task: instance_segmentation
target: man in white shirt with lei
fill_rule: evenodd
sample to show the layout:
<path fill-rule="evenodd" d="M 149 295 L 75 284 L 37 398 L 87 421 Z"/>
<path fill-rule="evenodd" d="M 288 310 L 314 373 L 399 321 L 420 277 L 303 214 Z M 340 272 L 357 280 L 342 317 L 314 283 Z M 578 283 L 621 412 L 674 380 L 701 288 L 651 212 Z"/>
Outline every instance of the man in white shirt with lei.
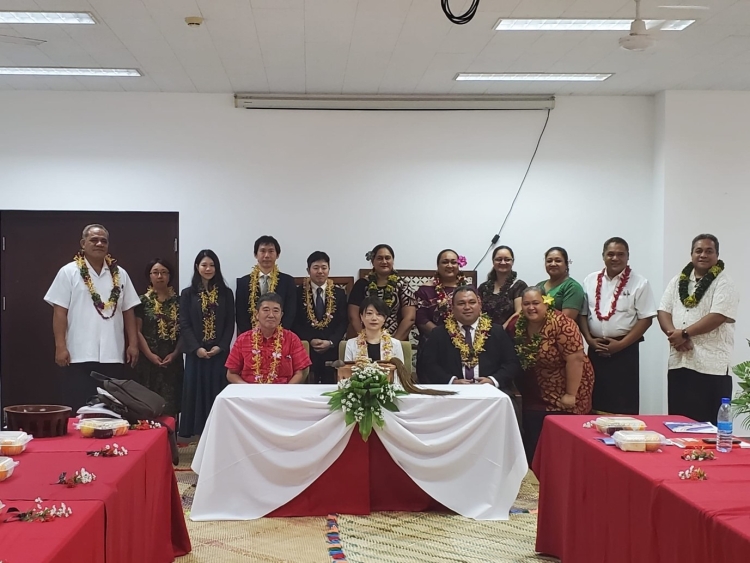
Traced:
<path fill-rule="evenodd" d="M 724 263 L 719 258 L 719 241 L 713 234 L 701 234 L 693 239 L 691 249 L 691 262 L 669 283 L 659 306 L 658 319 L 662 330 L 667 336 L 670 346 L 668 381 L 668 414 L 680 414 L 702 422 L 708 421 L 716 424 L 721 399 L 732 397 L 732 378 L 728 375 L 734 344 L 734 329 L 739 297 L 735 284 L 724 270 Z"/>
<path fill-rule="evenodd" d="M 82 234 L 81 249 L 70 263 L 61 268 L 44 298 L 53 308 L 53 329 L 55 341 L 55 363 L 64 370 L 63 393 L 65 404 L 72 407 L 74 412 L 96 394 L 97 383 L 89 375 L 92 370 L 116 378 L 124 378 L 124 361 L 134 365 L 138 361 L 138 349 L 134 308 L 141 303 L 128 275 L 108 253 L 109 233 L 102 225 L 94 224 L 85 227 Z"/>

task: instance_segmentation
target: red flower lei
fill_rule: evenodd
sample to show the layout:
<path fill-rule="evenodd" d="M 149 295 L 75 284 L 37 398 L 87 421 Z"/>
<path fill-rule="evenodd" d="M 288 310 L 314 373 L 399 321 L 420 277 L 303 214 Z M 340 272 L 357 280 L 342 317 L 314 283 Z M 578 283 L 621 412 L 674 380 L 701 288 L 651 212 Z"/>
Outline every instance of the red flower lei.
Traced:
<path fill-rule="evenodd" d="M 607 321 L 613 316 L 616 311 L 616 306 L 620 296 L 629 280 L 631 271 L 630 266 L 626 266 L 625 270 L 623 271 L 621 279 L 614 293 L 609 313 L 605 316 L 602 315 L 600 311 L 601 299 L 601 291 L 603 279 L 606 269 L 604 269 L 598 274 L 597 279 L 596 294 L 595 311 L 598 321 Z"/>

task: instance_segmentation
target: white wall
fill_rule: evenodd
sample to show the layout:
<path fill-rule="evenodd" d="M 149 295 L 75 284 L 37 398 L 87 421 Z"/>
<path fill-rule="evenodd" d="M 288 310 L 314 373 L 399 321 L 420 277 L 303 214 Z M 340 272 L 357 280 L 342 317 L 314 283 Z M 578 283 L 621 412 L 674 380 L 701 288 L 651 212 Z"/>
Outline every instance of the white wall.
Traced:
<path fill-rule="evenodd" d="M 695 235 L 706 232 L 716 235 L 720 242 L 720 255 L 726 265 L 726 271 L 737 283 L 741 296 L 735 334 L 734 365 L 750 358 L 750 350 L 746 340 L 750 335 L 750 297 L 745 290 L 745 280 L 750 278 L 747 244 L 750 233 L 747 216 L 750 205 L 750 110 L 750 92 L 707 92 L 673 91 L 665 93 L 664 133 L 666 150 L 664 156 L 664 233 L 664 280 L 668 281 L 689 261 L 690 243 Z"/>
<path fill-rule="evenodd" d="M 395 246 L 397 267 L 430 268 L 439 249 L 453 247 L 475 264 L 500 225 L 527 166 L 544 119 L 545 112 L 290 112 L 234 109 L 230 96 L 120 93 L 0 92 L 0 205 L 5 209 L 179 210 L 181 225 L 181 279 L 188 280 L 196 251 L 207 246 L 219 253 L 227 279 L 246 274 L 253 264 L 252 243 L 259 234 L 275 234 L 282 244 L 281 269 L 293 275 L 303 275 L 306 255 L 317 248 L 330 252 L 334 274 L 352 275 L 365 266 L 364 253 L 376 243 L 387 242 Z M 515 248 L 518 274 L 530 284 L 544 279 L 543 251 L 558 244 L 570 251 L 573 277 L 580 279 L 601 266 L 601 243 L 610 236 L 622 236 L 630 242 L 632 267 L 656 282 L 655 293 L 660 294 L 662 267 L 659 190 L 654 189 L 654 98 L 643 97 L 559 98 L 529 177 L 500 241 Z M 649 413 L 663 410 L 665 345 L 654 327 L 642 349 L 642 406 Z M 62 234 L 76 244 L 76 233 Z M 479 269 L 490 269 L 488 260 Z"/>

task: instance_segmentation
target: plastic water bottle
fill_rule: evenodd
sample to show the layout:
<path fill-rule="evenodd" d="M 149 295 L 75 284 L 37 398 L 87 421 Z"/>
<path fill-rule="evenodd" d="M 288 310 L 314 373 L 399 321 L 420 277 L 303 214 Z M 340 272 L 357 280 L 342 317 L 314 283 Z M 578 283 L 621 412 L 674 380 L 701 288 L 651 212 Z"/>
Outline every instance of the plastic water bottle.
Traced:
<path fill-rule="evenodd" d="M 717 441 L 716 448 L 718 452 L 727 453 L 731 452 L 732 448 L 732 440 L 733 424 L 731 414 L 730 398 L 723 398 L 722 403 L 719 409 L 717 417 Z"/>

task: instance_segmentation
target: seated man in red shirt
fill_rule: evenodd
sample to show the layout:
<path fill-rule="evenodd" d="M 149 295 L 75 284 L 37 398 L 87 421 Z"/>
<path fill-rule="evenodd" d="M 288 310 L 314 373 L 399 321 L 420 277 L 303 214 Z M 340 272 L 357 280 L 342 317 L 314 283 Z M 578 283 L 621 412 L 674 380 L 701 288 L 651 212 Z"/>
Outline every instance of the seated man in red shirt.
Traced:
<path fill-rule="evenodd" d="M 258 326 L 239 335 L 232 348 L 224 367 L 228 368 L 227 379 L 230 383 L 269 383 L 282 384 L 303 382 L 303 370 L 311 365 L 311 361 L 300 340 L 294 333 L 281 327 L 281 320 L 283 313 L 283 298 L 275 293 L 269 292 L 260 297 L 257 304 Z"/>

